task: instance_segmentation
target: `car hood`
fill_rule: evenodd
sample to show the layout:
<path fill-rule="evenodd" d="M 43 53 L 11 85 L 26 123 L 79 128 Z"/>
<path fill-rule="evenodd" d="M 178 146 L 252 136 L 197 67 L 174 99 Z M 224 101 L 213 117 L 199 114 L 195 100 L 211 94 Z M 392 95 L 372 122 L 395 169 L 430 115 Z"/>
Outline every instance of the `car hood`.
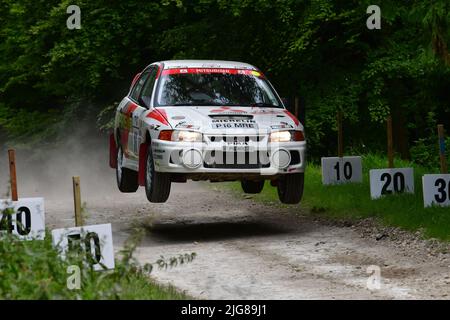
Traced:
<path fill-rule="evenodd" d="M 190 106 L 186 107 L 182 106 L 177 106 L 173 107 L 162 107 L 157 109 L 165 115 L 167 120 L 174 129 L 183 129 L 198 130 L 205 133 L 210 132 L 212 133 L 230 130 L 234 133 L 246 133 L 250 130 L 256 130 L 266 132 L 280 130 L 303 130 L 303 126 L 297 119 L 297 118 L 284 108 L 237 107 L 203 106 Z"/>

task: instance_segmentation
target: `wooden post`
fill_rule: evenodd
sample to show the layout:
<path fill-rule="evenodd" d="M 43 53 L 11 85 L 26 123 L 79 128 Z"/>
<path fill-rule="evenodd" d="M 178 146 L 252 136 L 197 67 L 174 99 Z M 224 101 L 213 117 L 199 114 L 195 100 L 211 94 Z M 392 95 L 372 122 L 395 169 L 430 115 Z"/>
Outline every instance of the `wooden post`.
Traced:
<path fill-rule="evenodd" d="M 74 201 L 75 221 L 75 225 L 78 226 L 82 226 L 85 224 L 84 223 L 81 210 L 81 201 L 80 182 L 80 178 L 78 177 L 73 177 L 73 187 Z"/>
<path fill-rule="evenodd" d="M 445 140 L 444 127 L 441 123 L 439 126 L 438 124 L 439 149 L 440 151 L 440 162 L 441 172 L 442 174 L 446 174 L 448 173 L 448 169 L 447 164 L 445 150 Z"/>
<path fill-rule="evenodd" d="M 388 159 L 388 168 L 394 168 L 394 159 L 393 140 L 393 134 L 392 117 L 390 114 L 387 119 L 387 133 Z"/>
<path fill-rule="evenodd" d="M 299 98 L 296 96 L 294 100 L 294 108 L 295 106 L 294 113 L 296 118 L 298 119 L 299 115 Z"/>
<path fill-rule="evenodd" d="M 342 111 L 338 111 L 337 116 L 338 135 L 338 157 L 342 158 L 344 155 L 344 151 L 343 132 L 343 113 Z"/>
<path fill-rule="evenodd" d="M 12 201 L 18 201 L 18 195 L 17 182 L 16 169 L 15 150 L 9 148 L 8 153 L 9 159 L 10 177 L 11 191 L 11 195 Z"/>

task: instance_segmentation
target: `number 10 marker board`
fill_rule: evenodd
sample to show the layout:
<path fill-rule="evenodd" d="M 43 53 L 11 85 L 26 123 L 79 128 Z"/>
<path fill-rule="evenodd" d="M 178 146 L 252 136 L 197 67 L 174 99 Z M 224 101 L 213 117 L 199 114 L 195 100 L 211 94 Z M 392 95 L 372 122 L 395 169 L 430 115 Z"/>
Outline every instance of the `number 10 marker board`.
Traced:
<path fill-rule="evenodd" d="M 324 157 L 321 159 L 322 169 L 322 181 L 324 185 L 340 184 L 345 183 L 358 183 L 362 182 L 362 164 L 361 157 L 357 156 L 351 156 L 349 157 Z"/>
<path fill-rule="evenodd" d="M 5 200 L 0 200 L 0 233 L 9 233 L 14 235 L 23 240 L 43 240 L 45 237 L 45 223 L 44 198 L 22 198 L 17 201 Z M 10 212 L 4 212 L 11 208 Z"/>
<path fill-rule="evenodd" d="M 396 193 L 414 193 L 414 172 L 413 168 L 394 168 L 390 169 L 378 169 L 370 170 L 370 190 L 372 199 L 377 199 L 382 196 L 391 194 Z"/>

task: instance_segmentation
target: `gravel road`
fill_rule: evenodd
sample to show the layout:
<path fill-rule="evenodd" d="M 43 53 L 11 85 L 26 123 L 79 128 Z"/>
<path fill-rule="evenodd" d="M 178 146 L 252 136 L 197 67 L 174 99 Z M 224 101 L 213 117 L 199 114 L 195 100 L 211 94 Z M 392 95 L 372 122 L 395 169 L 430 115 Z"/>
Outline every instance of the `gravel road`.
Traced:
<path fill-rule="evenodd" d="M 115 249 L 119 249 L 136 223 L 147 226 L 149 231 L 136 252 L 136 257 L 143 263 L 156 261 L 161 255 L 168 257 L 194 252 L 198 255 L 193 262 L 167 270 L 154 270 L 153 277 L 161 283 L 170 283 L 194 297 L 202 299 L 419 299 L 423 298 L 448 299 L 450 294 L 450 247 L 437 241 L 423 240 L 420 235 L 400 231 L 394 228 L 383 228 L 368 220 L 356 224 L 345 222 L 331 222 L 306 212 L 296 212 L 292 209 L 263 205 L 241 196 L 228 193 L 216 186 L 205 183 L 174 184 L 170 199 L 166 204 L 149 204 L 142 188 L 135 194 L 121 194 L 117 189 L 113 170 L 104 168 L 105 156 L 96 159 L 86 156 L 87 163 L 78 161 L 71 166 L 68 153 L 66 159 L 53 160 L 64 164 L 58 172 L 52 166 L 42 179 L 43 170 L 19 166 L 19 196 L 45 196 L 47 228 L 74 226 L 71 175 L 81 175 L 82 195 L 88 213 L 87 224 L 112 223 Z M 369 265 L 380 269 L 380 286 L 368 288 Z"/>
<path fill-rule="evenodd" d="M 258 204 L 249 199 L 230 194 L 204 183 L 175 184 L 169 201 L 165 204 L 151 204 L 147 202 L 143 190 L 135 194 L 121 194 L 114 188 L 113 179 L 108 186 L 113 186 L 111 192 L 103 196 L 86 196 L 89 223 L 112 223 L 116 249 L 120 247 L 136 223 L 148 226 L 149 232 L 136 252 L 136 256 L 142 263 L 153 262 L 161 256 L 169 257 L 194 252 L 198 255 L 193 262 L 167 270 L 155 270 L 153 277 L 161 283 L 170 283 L 194 297 L 209 299 L 408 299 L 435 298 L 446 299 L 450 293 L 450 255 L 439 245 L 391 228 L 378 228 L 369 222 L 355 225 L 326 222 L 322 219 L 314 219 L 305 213 Z M 47 204 L 47 223 L 49 227 L 72 226 L 72 204 L 69 199 L 65 201 L 48 199 Z M 380 287 L 368 289 L 368 266 L 378 266 L 380 270 Z"/>

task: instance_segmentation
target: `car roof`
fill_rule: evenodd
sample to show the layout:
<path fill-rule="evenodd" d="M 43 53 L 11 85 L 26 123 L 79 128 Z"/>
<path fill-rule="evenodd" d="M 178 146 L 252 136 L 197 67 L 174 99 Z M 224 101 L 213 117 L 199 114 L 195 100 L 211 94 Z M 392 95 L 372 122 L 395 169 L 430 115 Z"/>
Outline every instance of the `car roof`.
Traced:
<path fill-rule="evenodd" d="M 239 62 L 235 61 L 213 60 L 167 60 L 158 62 L 164 64 L 164 69 L 181 68 L 220 68 L 239 69 L 243 69 L 258 70 L 257 68 L 247 63 Z"/>

